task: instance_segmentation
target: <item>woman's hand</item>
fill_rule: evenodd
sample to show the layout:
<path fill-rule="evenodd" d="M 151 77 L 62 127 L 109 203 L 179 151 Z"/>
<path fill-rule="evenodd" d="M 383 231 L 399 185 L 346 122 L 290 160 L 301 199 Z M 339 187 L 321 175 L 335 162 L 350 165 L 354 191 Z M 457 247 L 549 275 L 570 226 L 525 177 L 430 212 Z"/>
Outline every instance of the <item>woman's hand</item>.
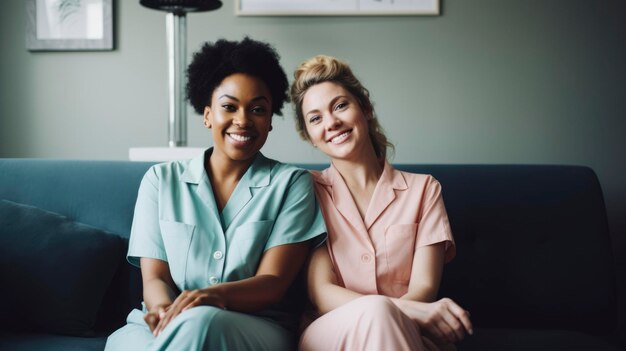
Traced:
<path fill-rule="evenodd" d="M 402 311 L 415 321 L 420 327 L 423 333 L 445 342 L 455 343 L 463 339 L 466 333 L 473 335 L 473 328 L 469 316 L 469 312 L 462 308 L 452 300 L 448 298 L 444 298 L 431 303 L 425 303 L 408 300 L 395 299 L 394 301 Z"/>
<path fill-rule="evenodd" d="M 158 324 L 165 315 L 165 314 L 171 305 L 157 305 L 152 310 L 147 312 L 144 316 L 144 320 L 150 329 L 153 333 L 156 328 Z"/>
<path fill-rule="evenodd" d="M 158 311 L 158 322 L 153 331 L 154 336 L 158 336 L 167 325 L 177 316 L 184 311 L 196 306 L 204 305 L 213 306 L 221 308 L 225 308 L 225 304 L 222 297 L 211 288 L 205 288 L 207 289 L 187 290 L 183 291 L 175 300 L 171 305 Z M 147 318 L 148 314 L 147 315 L 143 318 Z M 151 324 L 146 321 L 149 325 Z"/>

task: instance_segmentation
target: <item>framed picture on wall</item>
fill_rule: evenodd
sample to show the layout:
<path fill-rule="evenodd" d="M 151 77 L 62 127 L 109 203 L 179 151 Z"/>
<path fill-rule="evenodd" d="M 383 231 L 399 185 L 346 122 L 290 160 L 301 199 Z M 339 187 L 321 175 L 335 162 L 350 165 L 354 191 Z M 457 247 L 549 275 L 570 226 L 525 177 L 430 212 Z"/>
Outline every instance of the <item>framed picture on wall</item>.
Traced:
<path fill-rule="evenodd" d="M 25 0 L 27 17 L 26 40 L 27 49 L 33 51 L 66 51 L 113 50 L 113 39 L 112 0 Z"/>
<path fill-rule="evenodd" d="M 440 11 L 440 0 L 235 0 L 235 11 L 237 15 L 242 16 L 357 16 L 380 15 L 439 15 Z"/>

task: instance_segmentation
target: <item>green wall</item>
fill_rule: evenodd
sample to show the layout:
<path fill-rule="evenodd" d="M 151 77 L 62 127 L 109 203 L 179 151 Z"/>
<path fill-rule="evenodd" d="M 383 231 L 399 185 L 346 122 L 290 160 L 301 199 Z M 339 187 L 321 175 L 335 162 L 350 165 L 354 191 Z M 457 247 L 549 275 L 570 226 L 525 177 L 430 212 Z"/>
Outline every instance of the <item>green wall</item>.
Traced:
<path fill-rule="evenodd" d="M 201 42 L 224 37 L 234 39 L 247 35 L 271 42 L 281 54 L 284 67 L 290 72 L 300 61 L 319 53 L 335 55 L 348 61 L 371 92 L 380 120 L 397 147 L 395 162 L 439 163 L 526 163 L 587 165 L 597 171 L 605 193 L 620 278 L 626 277 L 626 181 L 626 137 L 626 66 L 626 8 L 622 1 L 576 0 L 443 0 L 442 16 L 430 17 L 235 17 L 232 1 L 225 0 L 221 11 L 188 15 L 188 52 L 197 50 Z M 0 4 L 0 157 L 33 157 L 87 159 L 126 159 L 129 146 L 166 146 L 167 124 L 165 13 L 142 8 L 136 0 L 115 1 L 115 28 L 116 50 L 109 52 L 30 53 L 24 48 L 25 8 L 23 0 L 3 0 Z M 293 131 L 290 108 L 284 118 L 276 117 L 274 130 L 263 152 L 283 161 L 325 162 L 325 158 L 299 139 Z M 209 134 L 190 108 L 189 135 L 190 146 L 210 145 Z M 623 297 L 626 284 L 620 280 Z"/>

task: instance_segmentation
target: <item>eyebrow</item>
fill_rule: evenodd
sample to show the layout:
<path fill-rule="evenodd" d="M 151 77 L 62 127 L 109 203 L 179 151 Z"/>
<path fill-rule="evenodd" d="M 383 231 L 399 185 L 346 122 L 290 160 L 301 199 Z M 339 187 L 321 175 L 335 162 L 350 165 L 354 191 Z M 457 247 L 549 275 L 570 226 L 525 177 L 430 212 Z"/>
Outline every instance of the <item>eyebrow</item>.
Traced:
<path fill-rule="evenodd" d="M 311 110 L 306 113 L 305 112 L 305 116 L 307 116 L 312 113 L 318 113 L 319 111 L 318 109 L 315 109 Z"/>
<path fill-rule="evenodd" d="M 226 94 L 224 94 L 220 96 L 219 95 L 218 100 L 224 97 L 234 100 L 238 102 L 239 102 L 239 99 L 233 96 Z M 254 98 L 250 101 L 266 100 L 265 101 L 269 102 L 269 100 L 267 97 L 263 96 L 258 96 Z"/>

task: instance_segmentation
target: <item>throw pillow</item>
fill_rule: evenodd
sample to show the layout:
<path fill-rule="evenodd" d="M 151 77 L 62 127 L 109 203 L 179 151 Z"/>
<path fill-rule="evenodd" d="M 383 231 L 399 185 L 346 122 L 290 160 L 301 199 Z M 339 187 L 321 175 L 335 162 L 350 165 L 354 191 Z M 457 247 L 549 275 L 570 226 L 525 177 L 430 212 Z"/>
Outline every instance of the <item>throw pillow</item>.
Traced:
<path fill-rule="evenodd" d="M 117 269 L 125 254 L 126 244 L 123 238 L 87 225 L 72 221 L 61 215 L 34 207 L 5 200 L 0 200 L 0 302 L 0 325 L 3 329 L 37 331 L 79 336 L 89 336 L 94 334 L 94 324 L 103 297 Z"/>

